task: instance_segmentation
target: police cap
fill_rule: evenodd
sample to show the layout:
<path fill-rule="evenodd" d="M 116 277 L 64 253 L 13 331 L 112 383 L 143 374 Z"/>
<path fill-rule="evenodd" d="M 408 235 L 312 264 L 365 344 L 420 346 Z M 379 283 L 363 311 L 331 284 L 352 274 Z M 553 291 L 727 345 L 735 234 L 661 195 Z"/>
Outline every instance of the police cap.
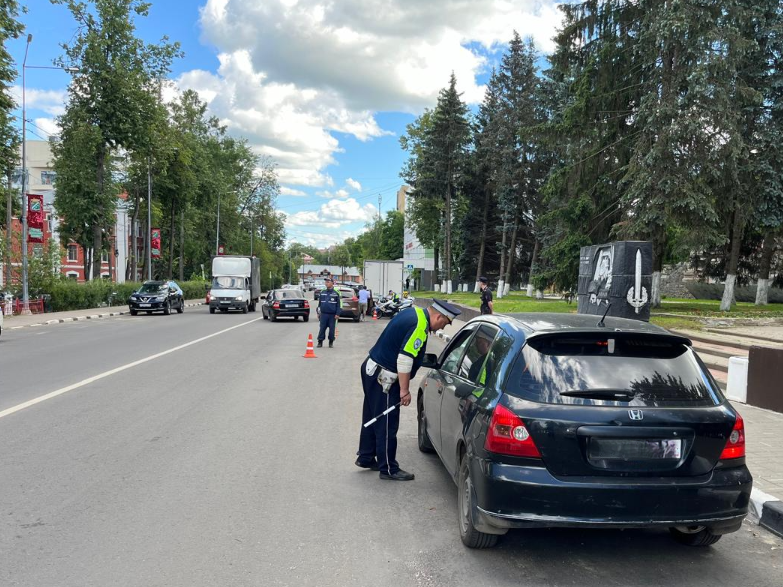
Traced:
<path fill-rule="evenodd" d="M 450 324 L 453 320 L 453 319 L 460 315 L 461 311 L 458 307 L 443 300 L 433 299 L 432 308 L 447 317 Z"/>
<path fill-rule="evenodd" d="M 326 278 L 325 276 L 324 282 L 333 282 L 333 278 L 329 276 L 327 276 Z"/>
<path fill-rule="evenodd" d="M 482 284 L 486 284 L 488 283 L 488 279 L 486 277 L 482 276 L 483 277 L 479 277 L 479 282 L 484 283 Z"/>

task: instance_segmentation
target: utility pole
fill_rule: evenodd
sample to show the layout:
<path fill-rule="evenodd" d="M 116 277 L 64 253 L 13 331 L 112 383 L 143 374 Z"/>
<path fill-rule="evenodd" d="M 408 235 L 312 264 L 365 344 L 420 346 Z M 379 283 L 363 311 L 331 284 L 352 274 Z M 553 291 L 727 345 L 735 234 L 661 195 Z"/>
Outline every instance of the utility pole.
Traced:
<path fill-rule="evenodd" d="M 382 257 L 381 256 L 382 236 L 382 218 L 381 213 L 382 197 L 380 193 L 378 196 L 378 258 Z"/>
<path fill-rule="evenodd" d="M 151 173 L 151 166 L 150 159 L 148 156 L 148 184 L 147 207 L 147 257 L 146 261 L 147 269 L 147 280 L 152 281 L 152 265 L 151 242 L 152 229 L 151 220 L 151 198 L 152 194 Z"/>
<path fill-rule="evenodd" d="M 27 192 L 26 138 L 26 61 L 30 44 L 32 40 L 32 34 L 28 34 L 22 71 L 22 88 L 23 94 L 22 117 L 22 180 L 21 184 L 22 190 L 22 258 L 23 306 L 22 315 L 31 315 L 29 305 L 28 268 L 28 220 L 27 209 L 28 205 Z"/>
<path fill-rule="evenodd" d="M 220 197 L 221 195 L 219 191 L 218 196 L 217 221 L 216 230 L 216 243 L 215 256 L 219 255 L 219 243 L 220 221 Z"/>

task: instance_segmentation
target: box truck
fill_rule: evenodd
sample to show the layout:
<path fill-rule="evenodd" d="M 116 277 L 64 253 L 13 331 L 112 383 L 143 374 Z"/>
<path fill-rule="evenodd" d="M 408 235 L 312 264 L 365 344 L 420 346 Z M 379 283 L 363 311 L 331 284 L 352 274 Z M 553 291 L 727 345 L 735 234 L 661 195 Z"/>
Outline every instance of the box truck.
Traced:
<path fill-rule="evenodd" d="M 364 284 L 373 294 L 373 299 L 378 300 L 392 290 L 398 294 L 401 294 L 403 290 L 403 280 L 404 266 L 403 261 L 391 261 L 369 260 L 364 262 L 364 275 L 363 273 Z"/>
<path fill-rule="evenodd" d="M 212 262 L 212 282 L 209 305 L 209 311 L 213 314 L 218 310 L 225 313 L 232 309 L 240 310 L 244 313 L 255 311 L 260 298 L 260 258 L 246 256 L 214 256 Z"/>

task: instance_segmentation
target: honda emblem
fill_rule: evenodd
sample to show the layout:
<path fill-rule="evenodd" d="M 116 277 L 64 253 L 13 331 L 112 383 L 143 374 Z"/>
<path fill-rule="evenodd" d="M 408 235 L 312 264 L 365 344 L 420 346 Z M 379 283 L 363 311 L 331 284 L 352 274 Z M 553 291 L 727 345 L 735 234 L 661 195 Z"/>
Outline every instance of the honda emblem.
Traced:
<path fill-rule="evenodd" d="M 628 412 L 630 419 L 635 421 L 639 421 L 643 419 L 643 412 L 640 410 L 629 410 Z"/>

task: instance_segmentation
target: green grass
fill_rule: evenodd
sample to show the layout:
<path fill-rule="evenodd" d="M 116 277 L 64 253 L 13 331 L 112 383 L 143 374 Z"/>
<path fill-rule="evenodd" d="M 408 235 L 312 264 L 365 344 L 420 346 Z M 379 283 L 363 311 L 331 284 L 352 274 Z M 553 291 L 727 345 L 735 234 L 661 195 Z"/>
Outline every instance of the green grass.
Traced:
<path fill-rule="evenodd" d="M 664 299 L 661 308 L 652 310 L 651 322 L 667 328 L 679 328 L 700 329 L 704 327 L 697 319 L 702 318 L 731 317 L 741 318 L 778 317 L 783 318 L 783 304 L 772 304 L 758 307 L 751 303 L 737 303 L 729 313 L 719 311 L 720 300 Z M 498 313 L 543 312 L 576 313 L 577 308 L 576 300 L 570 304 L 558 298 L 539 300 L 528 297 L 525 292 L 516 291 L 501 299 L 494 298 L 494 309 Z M 481 307 L 479 294 L 459 292 L 448 295 L 431 291 L 429 292 L 414 292 L 415 297 L 423 298 L 442 297 L 475 309 Z M 658 314 L 676 314 L 676 316 L 662 316 Z"/>

